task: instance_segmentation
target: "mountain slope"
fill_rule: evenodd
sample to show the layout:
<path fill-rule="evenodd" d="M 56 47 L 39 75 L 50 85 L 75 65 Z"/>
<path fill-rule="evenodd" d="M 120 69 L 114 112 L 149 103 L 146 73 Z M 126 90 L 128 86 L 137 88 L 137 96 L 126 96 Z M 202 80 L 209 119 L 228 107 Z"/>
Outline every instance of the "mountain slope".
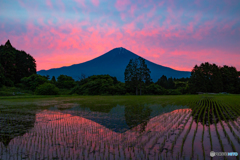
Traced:
<path fill-rule="evenodd" d="M 120 47 L 121 48 L 116 48 L 96 58 L 86 62 L 66 67 L 57 68 L 48 70 L 42 70 L 37 72 L 38 74 L 43 75 L 49 75 L 50 77 L 55 76 L 56 78 L 60 75 L 62 74 L 66 75 L 71 76 L 77 81 L 79 76 L 80 77 L 82 73 L 86 75 L 87 76 L 95 75 L 108 74 L 111 76 L 115 76 L 120 81 L 124 82 L 124 72 L 126 67 L 129 62 L 130 59 L 134 59 L 139 57 L 139 56 L 124 48 Z M 147 60 L 145 60 L 147 65 L 151 72 L 151 77 L 154 83 L 155 82 L 163 75 L 165 75 L 168 77 L 179 78 L 186 77 L 190 77 L 190 72 L 183 71 L 179 71 L 166 67 L 153 63 Z"/>

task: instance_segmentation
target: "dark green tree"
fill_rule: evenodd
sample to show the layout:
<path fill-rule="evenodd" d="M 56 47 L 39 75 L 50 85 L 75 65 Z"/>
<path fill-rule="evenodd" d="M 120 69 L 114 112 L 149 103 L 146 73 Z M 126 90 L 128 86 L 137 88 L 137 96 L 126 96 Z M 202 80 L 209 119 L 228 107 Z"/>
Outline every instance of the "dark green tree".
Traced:
<path fill-rule="evenodd" d="M 151 84 L 150 85 L 146 87 L 146 94 L 151 95 L 162 95 L 167 93 L 167 90 L 159 85 L 157 84 L 153 84 L 155 83 Z"/>
<path fill-rule="evenodd" d="M 129 62 L 129 63 L 126 68 L 124 73 L 125 79 L 125 83 L 127 86 L 131 86 L 135 88 L 136 88 L 136 95 L 138 95 L 138 89 L 140 89 L 140 96 L 142 93 L 142 89 L 144 85 L 149 84 L 150 84 L 152 80 L 151 79 L 150 75 L 151 71 L 148 68 L 146 64 L 144 59 L 140 57 L 133 60 L 132 58 Z"/>
<path fill-rule="evenodd" d="M 16 70 L 15 79 L 15 83 L 20 83 L 21 79 L 21 78 L 26 77 L 28 77 L 33 74 L 36 74 L 36 62 L 34 58 L 29 54 L 25 53 L 27 52 L 21 51 L 16 51 Z"/>
<path fill-rule="evenodd" d="M 163 76 L 159 79 L 157 79 L 159 80 L 155 83 L 166 89 L 168 86 L 168 81 L 166 76 L 165 75 L 161 75 Z"/>
<path fill-rule="evenodd" d="M 59 89 L 53 84 L 49 83 L 45 83 L 43 84 L 38 86 L 35 91 L 35 94 L 40 95 L 55 95 L 59 94 Z"/>
<path fill-rule="evenodd" d="M 71 77 L 66 75 L 60 75 L 57 79 L 57 87 L 60 88 L 70 89 L 74 87 L 76 84 L 75 80 Z"/>
<path fill-rule="evenodd" d="M 220 68 L 220 71 L 222 76 L 223 90 L 226 92 L 233 93 L 237 93 L 237 87 L 239 79 L 239 75 L 237 74 L 239 74 L 235 67 L 231 67 L 224 65 L 224 66 Z"/>
<path fill-rule="evenodd" d="M 49 81 L 43 76 L 36 74 L 35 74 L 31 75 L 32 76 L 22 78 L 21 81 L 26 88 L 27 89 L 34 91 L 35 91 L 35 90 L 38 86 L 47 82 Z"/>
<path fill-rule="evenodd" d="M 9 41 L 7 41 L 5 45 L 0 47 L 0 62 L 2 66 L 4 71 L 4 75 L 6 79 L 6 85 L 12 85 L 14 82 L 15 77 L 14 77 L 16 74 L 16 55 L 13 48 L 12 47 Z"/>
<path fill-rule="evenodd" d="M 55 76 L 53 76 L 50 82 L 51 82 L 51 83 L 56 85 L 57 82 L 56 81 Z"/>
<path fill-rule="evenodd" d="M 125 84 L 117 80 L 116 77 L 112 77 L 108 75 L 94 75 L 87 78 L 80 80 L 77 85 L 72 89 L 71 94 L 76 93 L 80 95 L 99 95 L 103 94 L 103 95 L 107 94 L 116 95 L 122 95 L 126 93 L 125 86 Z"/>
<path fill-rule="evenodd" d="M 202 92 L 223 92 L 221 91 L 232 93 L 237 93 L 238 91 L 237 87 L 239 78 L 238 72 L 235 67 L 230 67 L 225 65 L 222 67 L 218 66 L 215 64 L 210 64 L 207 62 L 205 62 L 198 66 L 196 64 L 191 73 L 191 75 L 189 83 L 189 88 L 191 92 L 191 93 Z"/>
<path fill-rule="evenodd" d="M 175 84 L 171 76 L 169 79 L 168 77 L 167 85 L 167 89 L 174 89 L 175 88 Z"/>
<path fill-rule="evenodd" d="M 5 85 L 9 86 L 13 86 L 12 85 L 20 82 L 20 81 L 23 77 L 27 77 L 33 74 L 36 74 L 36 62 L 34 58 L 30 55 L 26 53 L 23 51 L 16 50 L 11 44 L 9 40 L 5 43 L 5 45 L 0 45 L 0 63 L 2 66 L 4 71 L 3 73 L 6 80 L 5 83 Z"/>
<path fill-rule="evenodd" d="M 2 87 L 5 83 L 6 79 L 4 75 L 4 70 L 0 62 L 0 87 Z"/>

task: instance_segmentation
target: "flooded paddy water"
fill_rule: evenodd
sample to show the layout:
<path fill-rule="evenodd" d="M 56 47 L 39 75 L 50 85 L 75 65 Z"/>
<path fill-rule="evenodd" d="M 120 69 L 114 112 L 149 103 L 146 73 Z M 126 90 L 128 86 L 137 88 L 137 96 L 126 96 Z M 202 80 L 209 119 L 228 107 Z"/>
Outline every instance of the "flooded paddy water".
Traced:
<path fill-rule="evenodd" d="M 129 159 L 167 159 L 211 159 L 210 155 L 210 151 L 221 152 L 236 152 L 240 153 L 240 109 L 235 106 L 231 106 L 222 102 L 218 102 L 211 98 L 203 98 L 197 101 L 191 103 L 191 107 L 187 106 L 152 104 L 137 105 L 133 106 L 100 104 L 96 105 L 83 105 L 76 101 L 67 101 L 59 103 L 42 103 L 43 107 L 37 110 L 27 109 L 19 109 L 19 107 L 0 106 L 0 160 L 33 159 L 89 159 L 93 160 L 118 159 L 122 160 Z M 213 159 L 239 159 L 239 157 L 214 157 Z M 34 105 L 29 107 L 34 108 Z"/>

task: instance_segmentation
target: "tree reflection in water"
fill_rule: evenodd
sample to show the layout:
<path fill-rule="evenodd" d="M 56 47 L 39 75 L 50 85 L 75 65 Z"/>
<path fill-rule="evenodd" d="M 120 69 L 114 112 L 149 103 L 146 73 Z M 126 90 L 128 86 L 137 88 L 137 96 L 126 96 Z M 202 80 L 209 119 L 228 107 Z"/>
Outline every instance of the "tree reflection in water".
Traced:
<path fill-rule="evenodd" d="M 26 133 L 32 128 L 34 127 L 34 125 L 36 118 L 36 114 L 34 113 L 26 113 L 20 112 L 22 113 L 11 111 L 12 112 L 2 111 L 0 113 L 0 126 L 1 130 L 0 135 L 0 142 L 2 142 L 6 148 L 8 148 L 7 147 L 11 140 L 18 136 L 22 136 Z"/>
<path fill-rule="evenodd" d="M 125 107 L 125 118 L 126 122 L 130 129 L 135 128 L 133 127 L 138 126 L 135 131 L 137 130 L 137 131 L 141 133 L 141 132 L 145 131 L 145 126 L 146 128 L 147 123 L 150 119 L 150 117 L 152 110 L 151 111 L 150 107 L 142 105 L 136 105 L 138 106 L 133 106 Z"/>

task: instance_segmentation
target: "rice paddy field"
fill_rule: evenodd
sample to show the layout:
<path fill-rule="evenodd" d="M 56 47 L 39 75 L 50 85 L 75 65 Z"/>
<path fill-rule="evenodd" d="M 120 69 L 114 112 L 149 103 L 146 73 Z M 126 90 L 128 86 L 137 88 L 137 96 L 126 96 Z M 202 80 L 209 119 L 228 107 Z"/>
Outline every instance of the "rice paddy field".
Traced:
<path fill-rule="evenodd" d="M 210 157 L 210 151 L 221 152 L 240 152 L 240 95 L 216 95 L 205 94 L 201 95 L 161 96 L 61 96 L 56 97 L 52 96 L 6 97 L 0 97 L 0 160 L 34 159 L 45 160 L 51 159 L 88 160 L 123 160 L 127 159 L 146 160 L 170 160 L 195 159 L 203 160 L 214 159 L 218 160 L 231 159 L 239 159 L 239 156 L 234 156 Z"/>

